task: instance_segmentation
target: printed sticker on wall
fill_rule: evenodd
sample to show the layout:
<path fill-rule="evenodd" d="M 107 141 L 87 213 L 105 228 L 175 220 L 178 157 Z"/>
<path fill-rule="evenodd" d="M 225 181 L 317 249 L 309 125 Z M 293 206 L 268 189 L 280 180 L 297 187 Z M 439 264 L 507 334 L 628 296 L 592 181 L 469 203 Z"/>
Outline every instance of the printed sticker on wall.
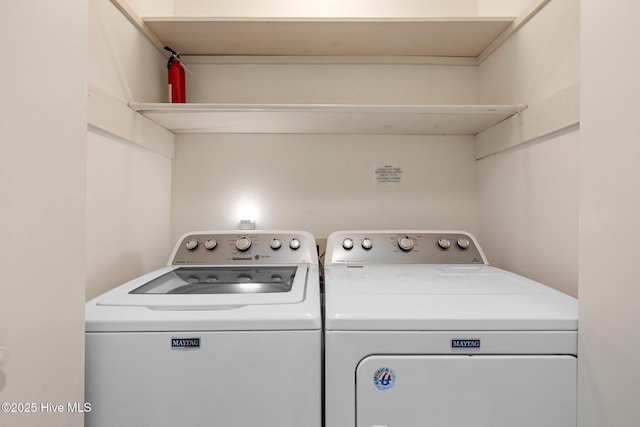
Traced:
<path fill-rule="evenodd" d="M 394 371 L 389 368 L 384 367 L 377 370 L 374 375 L 373 380 L 374 384 L 378 389 L 382 391 L 386 391 L 391 389 L 395 386 L 396 378 Z"/>
<path fill-rule="evenodd" d="M 401 185 L 403 181 L 403 171 L 402 164 L 398 163 L 393 163 L 390 162 L 386 163 L 373 163 L 373 181 L 374 185 Z"/>

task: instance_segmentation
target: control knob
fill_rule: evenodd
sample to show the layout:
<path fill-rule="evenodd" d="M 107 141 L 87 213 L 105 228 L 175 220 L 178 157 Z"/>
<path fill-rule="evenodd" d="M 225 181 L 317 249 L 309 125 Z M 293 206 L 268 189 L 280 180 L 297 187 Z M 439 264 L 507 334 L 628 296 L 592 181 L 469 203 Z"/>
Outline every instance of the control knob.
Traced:
<path fill-rule="evenodd" d="M 217 243 L 216 239 L 209 239 L 205 241 L 204 245 L 207 250 L 212 250 L 216 248 L 217 247 Z"/>
<path fill-rule="evenodd" d="M 449 249 L 449 248 L 451 244 L 450 240 L 446 238 L 440 238 L 438 241 L 438 246 L 442 249 Z"/>
<path fill-rule="evenodd" d="M 366 250 L 370 250 L 373 246 L 373 242 L 372 241 L 370 238 L 364 238 L 361 244 L 362 248 Z"/>
<path fill-rule="evenodd" d="M 236 247 L 238 250 L 243 252 L 246 251 L 250 248 L 252 243 L 249 237 L 245 236 L 241 236 L 236 242 Z"/>
<path fill-rule="evenodd" d="M 198 241 L 195 239 L 190 239 L 185 243 L 185 247 L 189 250 L 191 251 L 197 248 L 198 246 Z"/>
<path fill-rule="evenodd" d="M 402 250 L 406 252 L 411 251 L 414 247 L 414 241 L 408 236 L 403 236 L 405 237 L 401 237 L 398 241 L 398 247 Z"/>
<path fill-rule="evenodd" d="M 282 245 L 281 241 L 279 239 L 275 238 L 270 242 L 270 245 L 271 249 L 276 250 L 280 249 Z"/>
<path fill-rule="evenodd" d="M 469 248 L 470 246 L 470 241 L 466 238 L 462 237 L 457 240 L 457 244 L 459 248 L 464 250 Z"/>
<path fill-rule="evenodd" d="M 289 245 L 290 249 L 294 250 L 298 250 L 301 246 L 301 244 L 299 240 L 295 238 L 291 240 Z"/>
<path fill-rule="evenodd" d="M 343 240 L 342 247 L 346 250 L 351 250 L 353 247 L 354 246 L 353 241 L 351 238 L 346 238 Z"/>

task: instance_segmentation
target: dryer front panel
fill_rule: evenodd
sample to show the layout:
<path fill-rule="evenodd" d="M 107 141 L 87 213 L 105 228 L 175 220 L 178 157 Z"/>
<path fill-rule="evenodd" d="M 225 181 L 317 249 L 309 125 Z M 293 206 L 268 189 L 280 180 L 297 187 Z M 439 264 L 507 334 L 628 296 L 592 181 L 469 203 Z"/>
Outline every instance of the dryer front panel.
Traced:
<path fill-rule="evenodd" d="M 450 427 L 541 427 L 574 427 L 576 423 L 576 406 L 577 360 L 574 356 L 556 355 L 549 356 L 505 355 L 433 355 L 413 356 L 381 355 L 366 357 L 356 368 L 356 414 L 358 427 L 386 426 L 401 427 L 427 426 Z"/>

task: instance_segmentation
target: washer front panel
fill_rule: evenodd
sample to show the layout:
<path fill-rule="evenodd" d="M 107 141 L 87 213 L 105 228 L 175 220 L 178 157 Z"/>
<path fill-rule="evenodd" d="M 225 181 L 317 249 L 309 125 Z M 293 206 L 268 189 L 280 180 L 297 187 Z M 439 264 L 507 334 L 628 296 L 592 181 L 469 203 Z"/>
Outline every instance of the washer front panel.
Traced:
<path fill-rule="evenodd" d="M 317 263 L 317 253 L 315 240 L 309 233 L 293 232 L 263 231 L 246 230 L 248 231 L 220 232 L 194 232 L 183 235 L 178 241 L 169 261 L 169 265 L 237 265 L 312 264 Z"/>

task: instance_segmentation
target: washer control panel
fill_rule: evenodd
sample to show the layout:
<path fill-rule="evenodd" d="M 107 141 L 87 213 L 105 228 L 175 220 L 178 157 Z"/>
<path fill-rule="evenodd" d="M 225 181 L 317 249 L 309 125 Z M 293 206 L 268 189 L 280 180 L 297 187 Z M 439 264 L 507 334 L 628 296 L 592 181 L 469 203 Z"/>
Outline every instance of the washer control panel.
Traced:
<path fill-rule="evenodd" d="M 172 254 L 169 265 L 215 265 L 230 264 L 284 264 L 317 263 L 317 250 L 315 240 L 311 235 L 305 232 L 266 232 L 253 230 L 249 232 L 195 232 L 184 235 L 178 242 Z"/>
<path fill-rule="evenodd" d="M 461 231 L 344 231 L 331 234 L 327 241 L 326 265 L 335 264 L 401 264 L 405 263 L 420 264 L 488 264 L 482 251 L 471 234 Z"/>

